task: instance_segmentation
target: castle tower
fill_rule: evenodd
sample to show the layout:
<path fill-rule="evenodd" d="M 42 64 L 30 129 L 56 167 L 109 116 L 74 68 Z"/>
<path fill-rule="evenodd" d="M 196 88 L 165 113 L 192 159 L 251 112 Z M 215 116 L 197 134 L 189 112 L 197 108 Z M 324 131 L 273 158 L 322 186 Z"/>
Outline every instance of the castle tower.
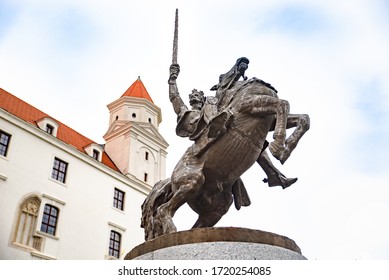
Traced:
<path fill-rule="evenodd" d="M 106 143 L 105 150 L 109 156 L 124 175 L 141 181 L 152 186 L 158 181 L 165 178 L 167 148 L 168 144 L 158 131 L 158 127 L 162 120 L 161 109 L 155 105 L 139 76 L 138 78 L 127 90 L 120 98 L 107 105 L 110 113 L 109 124 L 108 130 L 104 136 Z"/>

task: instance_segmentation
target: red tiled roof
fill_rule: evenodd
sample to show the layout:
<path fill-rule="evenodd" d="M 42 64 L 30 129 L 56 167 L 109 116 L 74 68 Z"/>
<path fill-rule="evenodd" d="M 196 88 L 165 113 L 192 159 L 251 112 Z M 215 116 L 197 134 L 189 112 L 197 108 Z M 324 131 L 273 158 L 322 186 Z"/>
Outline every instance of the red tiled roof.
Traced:
<path fill-rule="evenodd" d="M 144 98 L 148 100 L 153 103 L 154 103 L 147 91 L 143 83 L 140 78 L 139 76 L 138 78 L 127 90 L 122 96 L 127 96 L 131 97 Z"/>
<path fill-rule="evenodd" d="M 0 88 L 0 107 L 8 112 L 21 119 L 37 127 L 37 121 L 38 121 L 46 117 L 48 117 L 56 121 L 59 125 L 57 133 L 57 138 L 62 141 L 73 146 L 83 153 L 86 153 L 84 148 L 93 143 L 98 144 L 84 136 L 57 120 L 27 103 L 4 90 Z M 116 166 L 106 153 L 104 152 L 102 156 L 102 163 L 114 170 L 120 172 Z"/>

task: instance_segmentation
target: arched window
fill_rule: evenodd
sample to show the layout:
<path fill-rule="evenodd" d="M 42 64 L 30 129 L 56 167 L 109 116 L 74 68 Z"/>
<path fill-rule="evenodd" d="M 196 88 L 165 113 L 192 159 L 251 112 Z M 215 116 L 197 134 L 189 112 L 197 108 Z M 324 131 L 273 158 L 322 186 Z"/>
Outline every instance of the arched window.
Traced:
<path fill-rule="evenodd" d="M 121 235 L 121 234 L 115 231 L 111 230 L 110 235 L 109 251 L 109 255 L 114 257 L 119 259 L 120 255 Z"/>
<path fill-rule="evenodd" d="M 21 205 L 18 217 L 16 224 L 15 232 L 13 240 L 14 243 L 19 244 L 40 250 L 40 242 L 37 240 L 35 240 L 35 232 L 39 210 L 40 204 L 41 202 L 39 198 L 35 196 L 27 198 Z"/>
<path fill-rule="evenodd" d="M 59 212 L 58 208 L 55 207 L 49 204 L 45 204 L 42 220 L 40 231 L 51 235 L 55 236 L 57 225 L 58 216 Z"/>

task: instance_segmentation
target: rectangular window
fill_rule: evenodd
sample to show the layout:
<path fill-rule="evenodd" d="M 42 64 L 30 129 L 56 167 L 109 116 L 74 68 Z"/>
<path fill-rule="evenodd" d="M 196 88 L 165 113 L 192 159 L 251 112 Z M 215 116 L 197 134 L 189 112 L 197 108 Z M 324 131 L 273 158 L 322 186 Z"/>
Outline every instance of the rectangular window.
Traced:
<path fill-rule="evenodd" d="M 149 157 L 149 153 L 147 152 L 145 152 L 145 160 L 148 161 Z"/>
<path fill-rule="evenodd" d="M 148 174 L 146 173 L 144 173 L 144 181 L 147 182 L 148 180 Z"/>
<path fill-rule="evenodd" d="M 120 250 L 121 236 L 118 232 L 111 230 L 110 237 L 109 251 L 109 255 L 115 257 L 115 258 L 119 258 L 120 256 Z"/>
<path fill-rule="evenodd" d="M 51 178 L 56 180 L 62 183 L 65 183 L 67 169 L 68 165 L 69 164 L 57 158 L 55 158 L 54 161 Z"/>
<path fill-rule="evenodd" d="M 8 134 L 2 131 L 0 131 L 0 155 L 6 157 L 7 155 L 9 145 L 10 141 L 11 135 Z"/>
<path fill-rule="evenodd" d="M 52 135 L 54 131 L 54 127 L 48 124 L 46 126 L 46 131 L 47 133 Z"/>
<path fill-rule="evenodd" d="M 99 159 L 99 153 L 100 155 L 99 150 L 98 152 L 95 148 L 93 151 L 93 153 L 92 157 L 97 160 Z"/>
<path fill-rule="evenodd" d="M 44 208 L 44 212 L 43 214 L 41 227 L 40 231 L 44 232 L 51 235 L 55 235 L 56 231 L 58 216 L 58 212 L 59 214 L 58 208 L 48 204 L 46 204 Z"/>
<path fill-rule="evenodd" d="M 115 188 L 114 193 L 114 195 L 113 206 L 118 209 L 123 210 L 124 210 L 124 198 L 125 194 L 124 192 L 120 190 Z"/>

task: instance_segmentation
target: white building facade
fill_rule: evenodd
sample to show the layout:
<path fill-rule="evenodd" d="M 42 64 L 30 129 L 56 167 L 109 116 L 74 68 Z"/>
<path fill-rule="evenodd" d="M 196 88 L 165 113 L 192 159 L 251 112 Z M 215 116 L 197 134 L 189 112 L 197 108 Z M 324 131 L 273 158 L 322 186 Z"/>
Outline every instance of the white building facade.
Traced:
<path fill-rule="evenodd" d="M 126 92 L 123 96 L 109 105 L 110 115 L 109 128 L 105 135 L 106 145 L 99 145 L 55 119 L 0 88 L 0 259 L 89 259 L 120 259 L 131 249 L 144 241 L 143 231 L 140 227 L 141 205 L 154 183 L 165 178 L 166 152 L 168 145 L 158 131 L 158 126 L 162 119 L 160 110 L 153 102 L 139 78 Z"/>

